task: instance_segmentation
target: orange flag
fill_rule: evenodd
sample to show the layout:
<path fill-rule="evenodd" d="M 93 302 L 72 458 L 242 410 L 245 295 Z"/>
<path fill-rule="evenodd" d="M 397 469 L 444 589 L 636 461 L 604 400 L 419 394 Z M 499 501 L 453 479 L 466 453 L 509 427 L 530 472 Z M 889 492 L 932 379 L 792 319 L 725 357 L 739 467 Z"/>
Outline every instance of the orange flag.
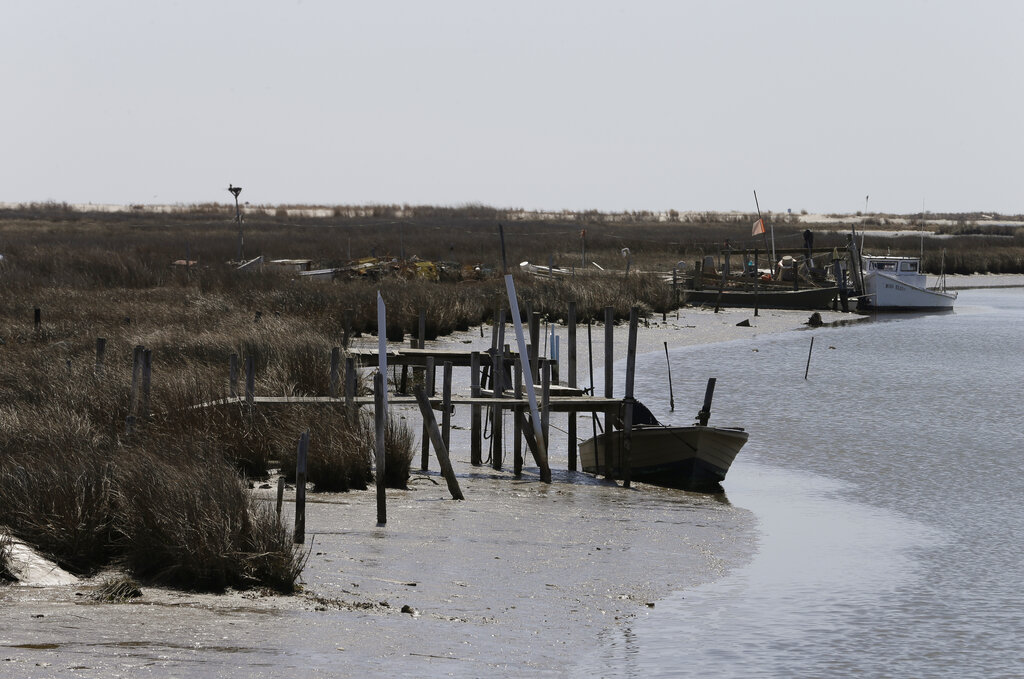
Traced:
<path fill-rule="evenodd" d="M 764 229 L 763 219 L 759 218 L 759 219 L 755 221 L 753 225 L 752 236 L 754 236 L 765 233 L 765 227 Z"/>

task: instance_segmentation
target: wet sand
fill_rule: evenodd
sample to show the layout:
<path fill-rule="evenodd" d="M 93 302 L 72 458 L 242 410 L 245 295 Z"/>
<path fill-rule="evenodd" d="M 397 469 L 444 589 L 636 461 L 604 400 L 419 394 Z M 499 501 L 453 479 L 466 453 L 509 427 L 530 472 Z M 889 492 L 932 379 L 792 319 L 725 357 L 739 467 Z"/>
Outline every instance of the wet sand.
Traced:
<path fill-rule="evenodd" d="M 540 483 L 528 454 L 523 479 L 512 478 L 510 447 L 505 454 L 506 471 L 468 465 L 468 407 L 456 413 L 452 435 L 454 466 L 467 500 L 452 501 L 432 459 L 429 473 L 414 472 L 409 491 L 388 491 L 388 525 L 377 526 L 374 492 L 308 495 L 307 541 L 310 551 L 302 595 L 284 598 L 255 592 L 203 595 L 144 587 L 144 596 L 124 604 L 98 603 L 89 596 L 99 579 L 58 587 L 0 586 L 0 676 L 38 677 L 198 676 L 384 676 L 404 672 L 413 676 L 564 675 L 581 659 L 630 632 L 629 620 L 644 615 L 668 594 L 714 580 L 749 560 L 756 546 L 755 520 L 748 511 L 731 506 L 725 495 L 696 494 L 639 484 L 628 490 L 579 472 L 567 472 L 563 417 L 553 419 L 551 450 L 552 485 Z M 763 310 L 756 319 L 749 310 L 723 311 L 687 309 L 641 328 L 637 351 L 643 353 L 686 345 L 724 341 L 801 328 L 810 312 Z M 484 349 L 490 342 L 490 328 L 459 334 L 437 344 Z M 603 326 L 593 330 L 596 385 L 600 394 Z M 580 382 L 589 381 L 586 365 L 586 327 L 580 330 Z M 626 325 L 616 327 L 616 362 L 625 357 Z M 702 395 L 676 395 L 677 404 L 693 403 L 694 415 Z M 822 313 L 824 322 L 851 319 L 850 315 Z M 409 420 L 419 432 L 419 415 L 408 411 Z M 254 491 L 272 497 L 270 488 Z M 736 327 L 747 319 L 753 327 Z"/>

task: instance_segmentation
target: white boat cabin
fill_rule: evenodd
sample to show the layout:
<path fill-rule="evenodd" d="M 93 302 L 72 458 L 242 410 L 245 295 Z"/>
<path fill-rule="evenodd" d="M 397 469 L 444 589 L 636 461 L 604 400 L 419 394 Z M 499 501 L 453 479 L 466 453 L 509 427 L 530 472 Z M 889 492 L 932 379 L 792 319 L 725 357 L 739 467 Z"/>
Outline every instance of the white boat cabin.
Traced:
<path fill-rule="evenodd" d="M 877 272 L 896 277 L 901 281 L 920 288 L 925 288 L 927 277 L 921 270 L 919 257 L 862 255 L 866 273 Z"/>

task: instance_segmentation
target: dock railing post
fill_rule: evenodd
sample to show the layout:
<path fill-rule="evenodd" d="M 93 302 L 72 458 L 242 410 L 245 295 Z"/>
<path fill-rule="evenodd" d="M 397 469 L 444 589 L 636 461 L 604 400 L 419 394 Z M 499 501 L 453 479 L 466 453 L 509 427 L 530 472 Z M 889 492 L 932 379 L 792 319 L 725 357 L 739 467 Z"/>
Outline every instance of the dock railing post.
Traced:
<path fill-rule="evenodd" d="M 375 408 L 374 412 L 375 424 L 375 477 L 376 487 L 377 521 L 378 525 L 386 525 L 386 495 L 385 491 L 386 469 L 386 439 L 387 417 L 385 402 L 386 376 L 378 371 L 374 376 L 374 396 Z"/>
<path fill-rule="evenodd" d="M 479 404 L 472 404 L 471 409 L 471 464 L 478 467 L 482 461 L 481 407 Z M 477 399 L 481 397 L 480 374 L 480 352 L 475 351 L 471 353 L 471 397 Z"/>
<path fill-rule="evenodd" d="M 624 487 L 629 488 L 631 483 L 631 434 L 633 421 L 634 401 L 634 383 L 636 359 L 636 349 L 638 326 L 638 307 L 631 307 L 627 350 L 627 362 L 623 421 L 622 470 Z"/>
<path fill-rule="evenodd" d="M 577 325 L 576 315 L 577 311 L 577 304 L 574 300 L 569 302 L 567 320 L 568 328 L 567 332 L 568 386 L 573 389 L 577 387 L 577 349 L 576 345 Z M 575 411 L 570 411 L 567 415 L 568 461 L 568 470 L 577 471 L 577 416 Z"/>
<path fill-rule="evenodd" d="M 605 352 L 604 359 L 604 396 L 610 400 L 613 396 L 614 314 L 614 307 L 606 307 L 604 311 L 605 335 L 604 348 Z M 612 418 L 606 411 L 605 416 L 605 435 L 604 476 L 608 479 L 614 478 L 614 470 L 612 462 L 613 440 L 613 425 Z"/>

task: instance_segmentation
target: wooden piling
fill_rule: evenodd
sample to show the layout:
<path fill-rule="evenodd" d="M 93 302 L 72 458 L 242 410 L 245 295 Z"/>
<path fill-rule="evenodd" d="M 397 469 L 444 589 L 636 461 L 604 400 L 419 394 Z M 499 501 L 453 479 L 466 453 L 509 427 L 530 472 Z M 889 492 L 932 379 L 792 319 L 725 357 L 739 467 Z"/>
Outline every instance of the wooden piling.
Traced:
<path fill-rule="evenodd" d="M 276 513 L 279 520 L 281 515 L 283 502 L 283 497 L 286 483 L 284 476 L 279 476 L 277 484 Z"/>
<path fill-rule="evenodd" d="M 551 376 L 551 363 L 545 362 L 542 371 L 541 388 L 541 428 L 543 435 L 545 450 L 549 449 L 550 398 Z"/>
<path fill-rule="evenodd" d="M 514 476 L 519 479 L 522 475 L 523 463 L 524 462 L 523 455 L 522 446 L 524 431 L 521 417 L 514 417 L 513 427 L 514 435 L 513 443 L 514 463 Z M 514 377 L 514 396 L 517 400 L 522 398 L 523 394 L 523 372 L 521 362 L 517 361 L 513 369 Z"/>
<path fill-rule="evenodd" d="M 664 343 L 664 348 L 666 357 L 670 403 L 670 412 L 674 412 L 674 398 L 672 381 L 671 370 L 671 366 L 669 357 L 669 353 L 666 340 Z"/>
<path fill-rule="evenodd" d="M 540 330 L 539 326 L 540 322 L 540 312 L 532 312 L 530 318 L 529 332 L 530 336 L 530 343 L 533 348 L 533 360 L 531 365 L 533 384 L 537 384 L 540 380 L 539 367 L 537 359 L 540 354 Z"/>
<path fill-rule="evenodd" d="M 625 390 L 623 423 L 622 462 L 623 487 L 629 488 L 631 483 L 631 439 L 634 405 L 634 384 L 636 357 L 636 349 L 638 326 L 638 307 L 632 307 L 630 314 L 627 349 L 627 360 Z M 606 450 L 610 451 L 611 447 L 607 445 Z"/>
<path fill-rule="evenodd" d="M 503 452 L 503 412 L 499 405 L 493 405 L 491 409 L 491 455 L 492 469 L 501 470 L 503 462 L 502 458 Z M 504 387 L 502 363 L 504 359 L 503 351 L 499 349 L 492 355 L 492 370 L 491 381 L 494 398 L 499 400 L 502 396 Z"/>
<path fill-rule="evenodd" d="M 430 440 L 428 426 L 425 420 L 422 425 L 421 438 L 421 471 L 427 471 L 429 467 Z M 435 390 L 435 360 L 432 356 L 426 358 L 425 387 L 429 395 L 433 397 Z"/>
<path fill-rule="evenodd" d="M 572 388 L 577 388 L 577 350 L 576 346 L 577 336 L 577 305 L 576 301 L 570 301 L 568 306 L 567 329 L 567 358 L 568 386 Z M 577 433 L 577 420 L 576 413 L 571 412 L 567 414 L 568 458 L 568 470 L 577 471 L 577 456 L 578 452 Z"/>
<path fill-rule="evenodd" d="M 435 454 L 437 455 L 442 474 L 446 480 L 449 492 L 454 500 L 465 500 L 452 467 L 447 448 L 444 444 L 428 399 L 424 389 L 417 387 L 415 395 L 423 418 L 434 446 Z"/>
<path fill-rule="evenodd" d="M 333 347 L 331 353 L 330 375 L 329 394 L 331 398 L 338 398 L 340 382 L 340 359 L 341 353 L 339 347 Z"/>
<path fill-rule="evenodd" d="M 450 448 L 451 412 L 452 410 L 451 400 L 452 394 L 452 372 L 453 364 L 449 361 L 445 361 L 443 365 L 442 409 L 442 440 L 446 449 Z"/>
<path fill-rule="evenodd" d="M 386 500 L 385 485 L 386 463 L 386 436 L 387 418 L 385 402 L 386 376 L 378 371 L 374 376 L 375 416 L 375 470 L 377 513 L 377 525 L 386 525 Z"/>
<path fill-rule="evenodd" d="M 471 445 L 470 460 L 472 465 L 479 466 L 482 461 L 481 405 L 475 404 L 470 407 L 471 415 Z M 480 352 L 474 351 L 471 355 L 471 398 L 477 398 L 481 397 L 480 374 Z"/>
<path fill-rule="evenodd" d="M 611 399 L 613 395 L 614 317 L 614 308 L 606 307 L 604 311 L 605 334 L 604 347 L 604 396 Z M 614 478 L 611 455 L 606 453 L 604 475 L 608 479 Z M 611 437 L 613 423 L 611 415 L 606 412 L 604 431 Z M 610 451 L 610 442 L 608 442 L 609 449 Z"/>
<path fill-rule="evenodd" d="M 295 510 L 294 544 L 305 544 L 305 502 L 306 492 L 307 458 L 309 439 L 309 432 L 305 431 L 300 437 L 297 450 L 296 473 L 296 487 Z"/>

